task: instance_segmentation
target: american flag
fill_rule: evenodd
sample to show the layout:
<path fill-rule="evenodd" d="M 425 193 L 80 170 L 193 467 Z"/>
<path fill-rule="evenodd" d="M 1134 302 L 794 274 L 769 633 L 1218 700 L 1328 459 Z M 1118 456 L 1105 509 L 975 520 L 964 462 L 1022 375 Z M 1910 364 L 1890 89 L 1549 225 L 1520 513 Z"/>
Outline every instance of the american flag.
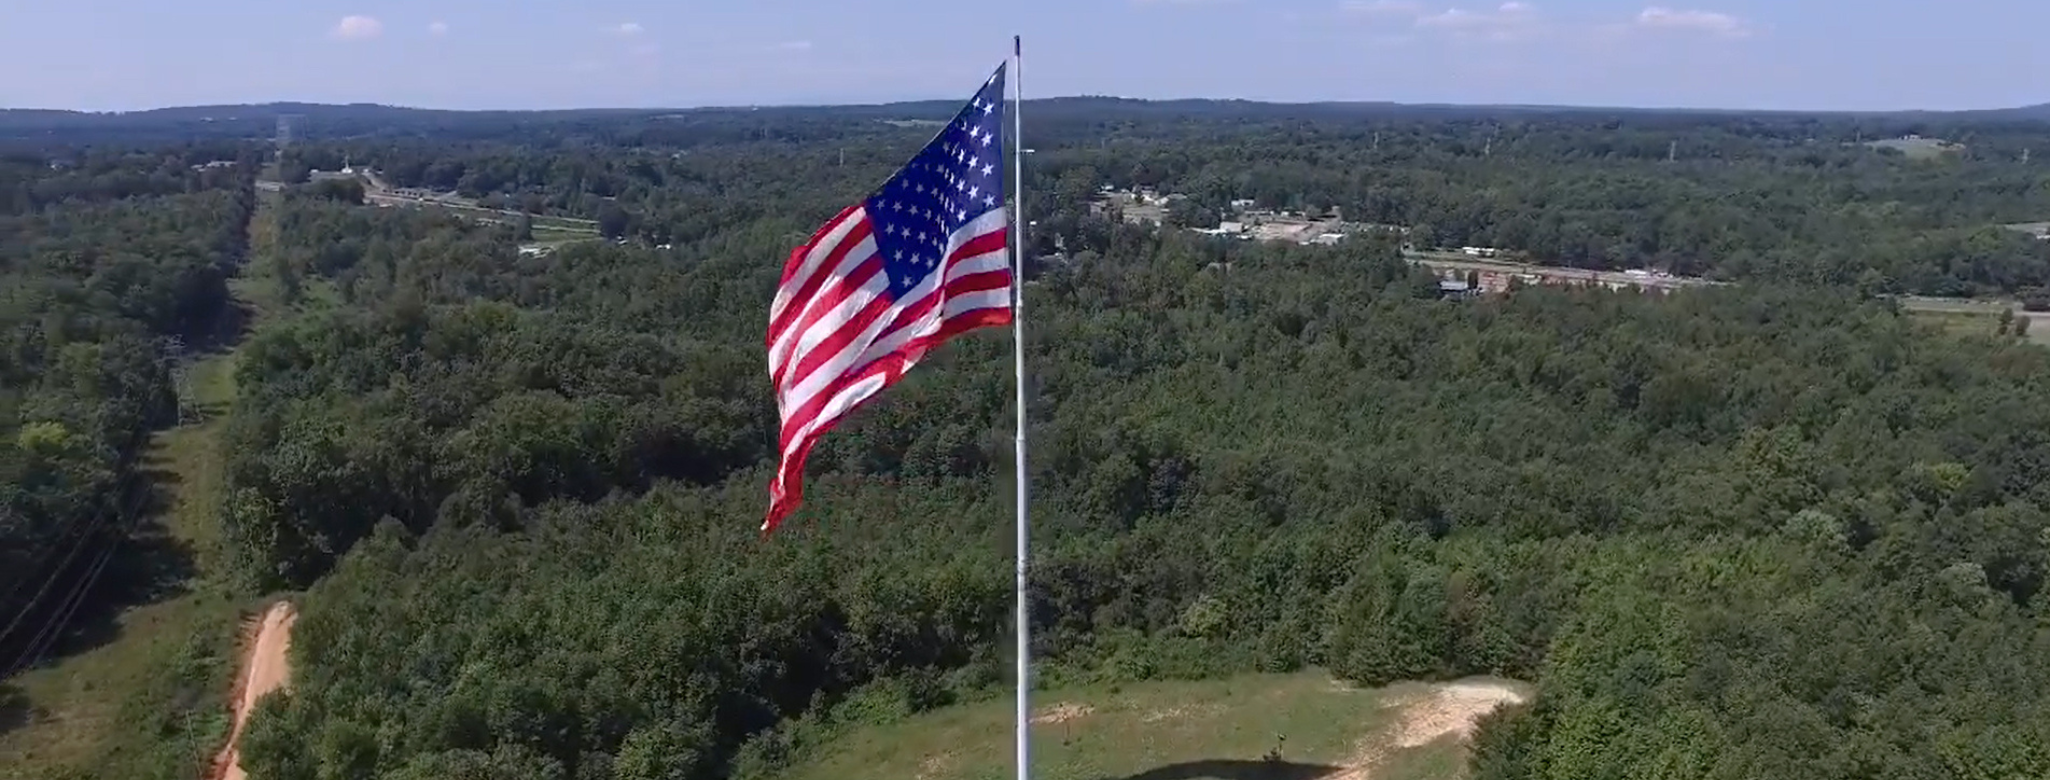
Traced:
<path fill-rule="evenodd" d="M 965 330 L 1011 323 L 1011 272 L 1007 257 L 1008 218 L 1004 203 L 1002 144 L 1004 68 L 1000 66 L 987 83 L 914 158 L 879 188 L 826 223 L 787 262 L 771 311 L 767 336 L 768 366 L 781 414 L 779 466 L 770 488 L 771 502 L 762 531 L 769 532 L 800 505 L 804 462 L 815 441 L 855 408 L 901 378 L 928 351 Z"/>

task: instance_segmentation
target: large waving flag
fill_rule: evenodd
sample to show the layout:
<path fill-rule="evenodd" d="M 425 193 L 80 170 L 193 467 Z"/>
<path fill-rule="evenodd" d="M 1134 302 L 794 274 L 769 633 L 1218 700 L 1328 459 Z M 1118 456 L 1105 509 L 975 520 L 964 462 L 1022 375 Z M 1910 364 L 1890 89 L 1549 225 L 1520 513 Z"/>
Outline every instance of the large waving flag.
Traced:
<path fill-rule="evenodd" d="M 882 186 L 823 225 L 787 262 L 771 311 L 767 335 L 768 365 L 781 415 L 780 459 L 762 532 L 769 532 L 800 505 L 804 463 L 816 440 L 855 408 L 901 378 L 928 350 L 965 331 L 1012 322 L 1003 167 L 1004 69 L 1000 68 L 932 141 Z"/>

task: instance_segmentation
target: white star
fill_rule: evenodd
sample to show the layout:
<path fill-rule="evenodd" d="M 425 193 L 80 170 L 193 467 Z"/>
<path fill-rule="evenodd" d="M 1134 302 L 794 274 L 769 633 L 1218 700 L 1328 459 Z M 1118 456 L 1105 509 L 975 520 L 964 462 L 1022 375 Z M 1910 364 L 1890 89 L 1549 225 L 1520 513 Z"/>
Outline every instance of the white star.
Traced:
<path fill-rule="evenodd" d="M 993 207 L 995 200 L 994 195 L 990 196 L 984 196 L 983 199 L 986 207 Z"/>
<path fill-rule="evenodd" d="M 920 184 L 914 187 L 915 192 L 919 194 L 924 194 L 925 190 L 924 185 Z"/>
<path fill-rule="evenodd" d="M 990 114 L 994 107 L 994 103 L 980 106 L 982 112 L 986 115 Z"/>
<path fill-rule="evenodd" d="M 893 201 L 890 205 L 891 210 L 900 212 L 903 211 L 904 205 L 902 201 Z"/>
<path fill-rule="evenodd" d="M 982 167 L 982 175 L 987 176 L 993 172 L 993 166 L 985 163 Z"/>
<path fill-rule="evenodd" d="M 984 133 L 979 136 L 979 142 L 981 145 L 986 147 L 991 141 L 993 137 L 993 133 Z"/>
<path fill-rule="evenodd" d="M 921 231 L 918 235 L 918 239 L 922 244 L 929 241 L 927 234 Z"/>
<path fill-rule="evenodd" d="M 965 221 L 967 217 L 965 210 L 956 210 L 957 217 L 955 217 L 959 220 Z"/>
<path fill-rule="evenodd" d="M 885 229 L 886 235 L 895 235 L 896 231 L 896 225 L 888 225 Z"/>
<path fill-rule="evenodd" d="M 980 186 L 973 186 L 968 189 L 967 193 L 971 199 L 972 198 L 979 196 Z"/>
<path fill-rule="evenodd" d="M 901 261 L 904 259 L 904 252 L 901 250 L 896 250 L 893 255 L 894 259 Z"/>
<path fill-rule="evenodd" d="M 913 286 L 915 279 L 908 274 L 902 278 L 901 285 L 908 287 Z"/>
<path fill-rule="evenodd" d="M 966 184 L 965 180 L 957 179 L 955 181 L 955 189 L 958 191 L 966 191 Z"/>

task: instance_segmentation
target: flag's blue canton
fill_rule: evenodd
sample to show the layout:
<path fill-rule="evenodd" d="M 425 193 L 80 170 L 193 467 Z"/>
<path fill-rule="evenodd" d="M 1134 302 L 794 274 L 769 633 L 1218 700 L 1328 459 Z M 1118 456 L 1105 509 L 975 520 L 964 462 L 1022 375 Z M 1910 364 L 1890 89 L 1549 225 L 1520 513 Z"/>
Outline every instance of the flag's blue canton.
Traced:
<path fill-rule="evenodd" d="M 864 201 L 887 278 L 890 296 L 901 297 L 940 268 L 949 234 L 981 215 L 1004 205 L 1002 143 L 1004 68 L 1000 67 L 982 89 L 912 161 Z"/>

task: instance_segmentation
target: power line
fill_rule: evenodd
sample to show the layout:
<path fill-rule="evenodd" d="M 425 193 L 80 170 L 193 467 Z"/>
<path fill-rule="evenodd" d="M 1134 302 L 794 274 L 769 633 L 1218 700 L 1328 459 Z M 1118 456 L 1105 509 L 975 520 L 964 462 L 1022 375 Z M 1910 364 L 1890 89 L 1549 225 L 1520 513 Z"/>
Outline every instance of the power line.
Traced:
<path fill-rule="evenodd" d="M 133 529 L 143 495 L 135 492 L 137 476 L 132 474 L 123 481 L 122 493 L 128 498 L 125 510 L 99 515 L 91 528 L 81 536 L 63 562 L 55 569 L 30 601 L 0 633 L 1 644 L 35 611 L 35 606 L 40 603 L 88 544 L 109 517 L 122 517 L 126 520 L 124 532 L 103 549 L 85 576 L 76 581 L 76 585 L 60 604 L 52 616 L 29 642 L 26 651 L 38 653 L 37 644 L 50 645 L 82 604 L 84 593 L 98 580 L 113 552 Z M 18 660 L 17 665 L 9 668 L 8 675 L 21 669 Z"/>
<path fill-rule="evenodd" d="M 11 676 L 37 661 L 63 634 L 63 629 L 75 615 L 102 574 L 121 543 L 118 539 L 102 551 L 86 576 L 80 579 L 61 605 L 51 621 L 47 621 L 42 629 L 29 642 L 23 652 L 7 670 L 7 674 Z"/>
<path fill-rule="evenodd" d="M 88 544 L 100 527 L 105 524 L 108 514 L 102 513 L 95 518 L 90 529 L 79 536 L 78 541 L 28 602 L 5 628 L 0 630 L 0 644 L 5 641 L 35 609 L 56 582 L 60 579 L 63 572 L 69 570 L 72 563 Z M 16 592 L 29 581 L 25 578 L 16 584 Z"/>

